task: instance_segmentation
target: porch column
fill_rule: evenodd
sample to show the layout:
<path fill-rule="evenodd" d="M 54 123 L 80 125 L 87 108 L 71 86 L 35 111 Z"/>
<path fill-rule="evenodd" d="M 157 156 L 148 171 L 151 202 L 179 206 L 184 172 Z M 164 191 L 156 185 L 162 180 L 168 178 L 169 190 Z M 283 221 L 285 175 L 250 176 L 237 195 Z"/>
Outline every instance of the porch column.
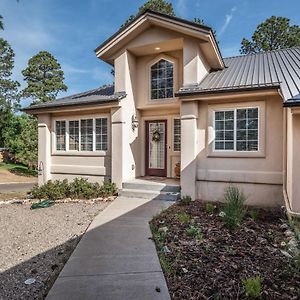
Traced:
<path fill-rule="evenodd" d="M 197 131 L 198 109 L 197 102 L 193 102 L 182 102 L 181 105 L 181 192 L 182 196 L 188 195 L 192 197 L 193 201 L 197 198 L 196 187 L 197 151 Z"/>
<path fill-rule="evenodd" d="M 122 184 L 123 158 L 123 127 L 122 114 L 121 112 L 122 108 L 115 108 L 111 110 L 111 181 L 115 183 L 118 188 L 122 188 Z"/>
<path fill-rule="evenodd" d="M 50 114 L 44 114 L 38 116 L 38 165 L 39 171 L 38 180 L 38 184 L 41 185 L 51 179 L 51 146 L 52 148 L 51 141 L 51 121 Z"/>

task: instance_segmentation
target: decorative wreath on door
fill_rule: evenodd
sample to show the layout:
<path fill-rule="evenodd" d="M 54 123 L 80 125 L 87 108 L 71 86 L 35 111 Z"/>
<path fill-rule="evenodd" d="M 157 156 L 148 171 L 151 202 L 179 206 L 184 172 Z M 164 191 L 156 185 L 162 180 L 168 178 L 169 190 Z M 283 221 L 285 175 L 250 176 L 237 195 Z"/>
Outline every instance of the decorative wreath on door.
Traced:
<path fill-rule="evenodd" d="M 156 130 L 153 130 L 152 135 L 152 141 L 157 142 L 159 142 L 161 137 L 158 129 L 154 129 Z"/>

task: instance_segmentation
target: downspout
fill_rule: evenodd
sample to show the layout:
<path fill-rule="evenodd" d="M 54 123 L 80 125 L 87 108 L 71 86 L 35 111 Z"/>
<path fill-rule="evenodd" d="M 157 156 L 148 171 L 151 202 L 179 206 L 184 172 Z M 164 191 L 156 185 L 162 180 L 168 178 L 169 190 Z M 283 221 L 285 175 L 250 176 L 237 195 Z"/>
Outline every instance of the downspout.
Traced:
<path fill-rule="evenodd" d="M 284 143 L 283 152 L 283 194 L 285 205 L 286 210 L 288 215 L 294 217 L 300 218 L 300 213 L 296 212 L 293 211 L 288 197 L 287 188 L 287 109 L 285 108 L 283 108 L 284 112 L 283 117 L 283 131 L 284 129 L 283 136 L 283 145 Z"/>

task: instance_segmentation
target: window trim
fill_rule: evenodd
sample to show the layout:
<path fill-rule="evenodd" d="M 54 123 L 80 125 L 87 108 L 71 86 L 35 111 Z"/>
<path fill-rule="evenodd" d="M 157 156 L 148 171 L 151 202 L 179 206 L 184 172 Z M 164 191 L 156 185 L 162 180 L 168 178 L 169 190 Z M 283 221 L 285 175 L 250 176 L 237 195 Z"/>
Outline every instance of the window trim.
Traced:
<path fill-rule="evenodd" d="M 149 62 L 147 66 L 148 72 L 148 103 L 151 104 L 156 104 L 167 103 L 176 101 L 179 97 L 175 97 L 175 92 L 178 88 L 178 62 L 176 58 L 171 57 L 164 55 L 159 55 L 153 59 Z M 152 99 L 151 94 L 152 89 L 151 88 L 151 67 L 161 60 L 165 60 L 173 64 L 173 97 L 171 98 L 166 98 Z"/>
<path fill-rule="evenodd" d="M 104 156 L 110 153 L 110 114 L 101 114 L 99 115 L 89 115 L 61 117 L 54 117 L 52 121 L 51 142 L 51 147 L 52 151 L 51 155 L 64 155 L 87 156 Z M 81 150 L 81 120 L 85 120 L 88 119 L 93 119 L 93 150 L 91 151 Z M 96 119 L 100 119 L 105 117 L 107 120 L 107 150 L 96 150 Z M 56 150 L 56 121 L 66 121 L 66 150 Z M 79 121 L 79 150 L 69 150 L 69 121 Z"/>
<path fill-rule="evenodd" d="M 233 118 L 234 123 L 233 132 L 234 135 L 233 140 L 233 149 L 217 149 L 215 148 L 216 138 L 214 138 L 213 145 L 213 151 L 216 152 L 226 152 L 247 153 L 258 153 L 260 150 L 260 107 L 258 106 L 253 106 L 251 107 L 240 107 L 221 109 L 217 109 L 213 111 L 213 121 L 214 133 L 215 131 L 215 116 L 216 112 L 218 112 L 233 111 L 234 115 L 234 120 Z M 248 109 L 255 109 L 257 108 L 258 110 L 258 129 L 257 127 L 258 133 L 258 140 L 257 138 L 258 146 L 258 150 L 249 151 L 249 150 L 244 151 L 235 149 L 237 148 L 237 110 Z"/>
<path fill-rule="evenodd" d="M 181 142 L 180 145 L 180 150 L 175 150 L 174 144 L 175 142 L 174 132 L 175 128 L 175 123 L 174 125 L 175 121 L 174 123 L 175 120 L 180 120 L 181 122 L 181 118 L 179 117 L 176 117 L 172 118 L 172 148 L 173 152 L 178 153 L 182 152 L 181 151 Z M 181 131 L 180 133 L 180 139 L 181 137 Z M 180 126 L 181 128 L 181 123 Z"/>
<path fill-rule="evenodd" d="M 207 157 L 246 157 L 250 158 L 253 157 L 257 157 L 264 158 L 266 154 L 265 152 L 266 142 L 266 105 L 264 100 L 242 101 L 234 103 L 212 104 L 208 105 L 207 131 L 206 140 L 206 153 Z M 215 150 L 215 111 L 231 111 L 235 109 L 244 109 L 246 108 L 258 108 L 258 151 L 245 151 L 223 150 Z M 236 134 L 236 128 L 234 128 L 234 134 Z M 236 122 L 234 122 L 234 126 L 236 126 Z"/>

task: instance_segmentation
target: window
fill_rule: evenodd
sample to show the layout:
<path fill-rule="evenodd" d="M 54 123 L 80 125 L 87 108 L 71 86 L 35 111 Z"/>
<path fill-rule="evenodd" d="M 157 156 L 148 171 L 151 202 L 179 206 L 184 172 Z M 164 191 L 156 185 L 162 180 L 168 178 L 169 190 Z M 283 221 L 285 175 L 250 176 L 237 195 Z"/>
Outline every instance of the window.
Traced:
<path fill-rule="evenodd" d="M 108 131 L 107 128 L 107 118 L 99 118 L 97 119 L 96 120 L 96 150 L 107 150 Z"/>
<path fill-rule="evenodd" d="M 55 136 L 56 145 L 55 147 L 57 151 L 108 151 L 108 118 L 104 117 L 102 118 L 93 118 L 77 120 L 59 120 L 55 121 Z"/>
<path fill-rule="evenodd" d="M 79 121 L 77 120 L 75 121 L 69 121 L 69 150 L 79 150 Z"/>
<path fill-rule="evenodd" d="M 93 119 L 84 119 L 86 120 L 81 120 L 81 150 L 84 151 L 93 151 Z"/>
<path fill-rule="evenodd" d="M 181 151 L 181 120 L 179 119 L 174 119 L 173 122 L 173 150 L 176 151 Z"/>
<path fill-rule="evenodd" d="M 66 150 L 66 121 L 56 121 L 55 125 L 56 133 L 56 150 L 58 150 L 62 151 Z"/>
<path fill-rule="evenodd" d="M 170 62 L 162 59 L 155 64 L 151 66 L 151 99 L 155 100 L 156 99 L 172 98 L 173 96 L 173 63 Z"/>
<path fill-rule="evenodd" d="M 256 106 L 255 108 L 245 108 L 229 110 L 219 111 L 215 111 L 214 115 L 215 137 L 215 150 L 244 151 L 258 151 L 259 149 L 258 143 L 259 137 L 258 129 L 259 127 L 259 110 Z"/>

